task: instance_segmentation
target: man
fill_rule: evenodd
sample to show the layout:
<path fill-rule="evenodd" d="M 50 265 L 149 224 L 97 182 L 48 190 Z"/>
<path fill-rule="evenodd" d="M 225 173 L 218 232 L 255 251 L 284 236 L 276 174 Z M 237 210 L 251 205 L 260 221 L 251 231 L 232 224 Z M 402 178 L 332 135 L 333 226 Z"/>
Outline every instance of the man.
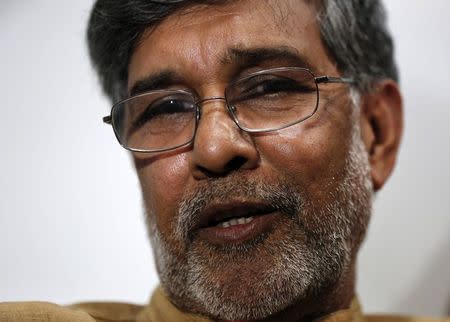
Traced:
<path fill-rule="evenodd" d="M 42 303 L 14 303 L 0 305 L 0 321 L 85 321 L 423 321 L 418 319 L 365 316 L 361 313 L 355 294 L 356 259 L 369 222 L 373 194 L 385 184 L 394 167 L 402 130 L 402 104 L 390 37 L 385 28 L 383 10 L 378 1 L 300 0 L 252 0 L 230 1 L 196 0 L 165 1 L 131 0 L 114 1 L 98 0 L 94 5 L 88 31 L 90 54 L 106 94 L 116 103 L 104 121 L 112 125 L 119 143 L 131 152 L 142 189 L 150 238 L 161 283 L 147 307 L 128 304 L 89 303 L 63 307 Z"/>

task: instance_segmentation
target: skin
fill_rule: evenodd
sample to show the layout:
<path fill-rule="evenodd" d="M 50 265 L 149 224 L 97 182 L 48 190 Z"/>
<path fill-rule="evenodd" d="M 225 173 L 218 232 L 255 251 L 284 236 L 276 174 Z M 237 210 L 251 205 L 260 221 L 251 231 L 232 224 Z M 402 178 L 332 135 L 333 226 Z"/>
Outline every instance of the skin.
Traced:
<path fill-rule="evenodd" d="M 309 196 L 319 205 L 332 202 L 326 192 L 335 186 L 349 150 L 355 121 L 359 123 L 360 137 L 365 147 L 370 166 L 370 177 L 375 191 L 383 186 L 394 167 L 402 130 L 402 102 L 397 84 L 390 80 L 379 81 L 373 92 L 361 95 L 359 112 L 354 120 L 348 87 L 337 84 L 320 85 L 321 106 L 312 118 L 300 124 L 265 135 L 251 135 L 239 130 L 228 114 L 222 101 L 212 101 L 202 106 L 202 114 L 194 142 L 191 146 L 167 153 L 154 155 L 132 154 L 141 185 L 146 208 L 164 240 L 174 253 L 182 256 L 186 246 L 174 236 L 179 207 L 183 197 L 212 179 L 242 177 L 275 182 L 281 178 L 294 178 L 296 184 L 305 188 Z M 228 83 L 241 75 L 266 68 L 292 66 L 292 62 L 283 60 L 270 60 L 248 69 L 232 63 L 222 64 L 229 48 L 289 47 L 307 59 L 313 72 L 317 75 L 339 76 L 339 72 L 320 39 L 320 34 L 315 18 L 315 8 L 303 1 L 242 1 L 222 6 L 194 7 L 169 17 L 144 35 L 132 56 L 129 67 L 129 89 L 141 79 L 167 68 L 175 71 L 180 80 L 168 88 L 193 90 L 201 98 L 222 96 Z M 299 320 L 303 317 L 322 315 L 348 307 L 354 295 L 355 264 L 358 248 L 365 231 L 355 231 L 360 238 L 352 246 L 350 266 L 335 284 L 329 285 L 319 293 L 296 302 L 268 319 Z M 258 261 L 245 263 L 241 271 L 244 288 L 247 275 L 257 267 Z M 183 299 L 176 299 L 176 304 L 184 309 L 202 313 L 202 308 L 190 303 L 183 303 Z M 283 239 L 281 229 L 273 238 Z M 229 276 L 225 274 L 220 277 L 226 280 Z"/>

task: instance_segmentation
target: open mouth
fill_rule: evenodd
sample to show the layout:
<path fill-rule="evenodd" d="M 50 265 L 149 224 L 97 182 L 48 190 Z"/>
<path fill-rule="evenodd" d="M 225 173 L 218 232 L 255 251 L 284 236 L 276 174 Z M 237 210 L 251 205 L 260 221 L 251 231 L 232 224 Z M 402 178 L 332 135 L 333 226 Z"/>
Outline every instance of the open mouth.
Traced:
<path fill-rule="evenodd" d="M 257 237 L 265 232 L 270 230 L 273 225 L 273 222 L 278 214 L 276 208 L 270 205 L 259 203 L 249 203 L 235 202 L 233 203 L 219 204 L 209 207 L 201 213 L 197 237 L 214 244 L 232 244 L 241 243 Z"/>
<path fill-rule="evenodd" d="M 258 203 L 242 203 L 234 202 L 236 203 L 219 204 L 208 207 L 201 215 L 200 227 L 209 227 L 216 226 L 227 227 L 235 225 L 248 223 L 257 216 L 273 212 L 275 208 L 269 205 Z"/>
<path fill-rule="evenodd" d="M 215 227 L 227 228 L 233 226 L 237 225 L 241 225 L 246 224 L 251 222 L 254 218 L 253 216 L 249 216 L 251 217 L 247 217 L 231 218 L 233 219 L 223 221 L 216 224 Z"/>

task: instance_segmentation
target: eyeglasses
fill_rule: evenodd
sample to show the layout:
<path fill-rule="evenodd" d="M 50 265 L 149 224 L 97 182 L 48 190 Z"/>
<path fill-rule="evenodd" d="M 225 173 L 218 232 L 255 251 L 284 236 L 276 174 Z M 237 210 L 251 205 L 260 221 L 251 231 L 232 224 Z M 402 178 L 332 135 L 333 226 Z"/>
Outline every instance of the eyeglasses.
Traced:
<path fill-rule="evenodd" d="M 104 122 L 112 125 L 115 134 L 119 142 L 125 149 L 136 152 L 159 152 L 171 150 L 187 145 L 193 142 L 201 115 L 201 107 L 203 103 L 214 100 L 224 100 L 230 117 L 241 130 L 252 133 L 260 133 L 280 130 L 307 120 L 317 111 L 319 104 L 319 91 L 318 84 L 331 83 L 353 83 L 353 79 L 347 78 L 324 76 L 316 77 L 309 69 L 294 67 L 283 67 L 259 71 L 243 77 L 234 81 L 227 86 L 224 97 L 211 97 L 199 100 L 193 93 L 183 90 L 155 90 L 136 95 L 116 103 L 111 110 L 111 114 L 103 118 Z"/>

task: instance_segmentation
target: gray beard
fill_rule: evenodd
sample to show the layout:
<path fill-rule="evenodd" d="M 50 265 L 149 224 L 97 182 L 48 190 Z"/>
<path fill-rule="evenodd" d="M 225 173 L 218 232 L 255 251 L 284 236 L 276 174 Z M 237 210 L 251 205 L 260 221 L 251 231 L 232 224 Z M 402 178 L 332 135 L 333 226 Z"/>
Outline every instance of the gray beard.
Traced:
<path fill-rule="evenodd" d="M 186 196 L 180 204 L 175 233 L 176 240 L 186 247 L 182 250 L 174 250 L 160 233 L 156 224 L 155 215 L 147 208 L 147 218 L 150 237 L 157 269 L 162 287 L 175 305 L 184 310 L 220 319 L 260 319 L 279 312 L 295 302 L 317 294 L 326 286 L 335 285 L 350 268 L 351 263 L 363 239 L 370 217 L 373 191 L 367 152 L 361 139 L 359 129 L 355 126 L 344 169 L 333 189 L 326 192 L 332 196 L 328 204 L 318 204 L 309 199 L 306 192 L 288 178 L 280 178 L 276 183 L 235 176 L 211 181 L 193 194 Z M 228 197 L 236 197 L 261 200 L 274 204 L 282 215 L 278 225 L 273 229 L 282 237 L 274 238 L 270 233 L 250 242 L 238 245 L 218 247 L 197 239 L 189 233 L 202 209 L 210 203 Z M 245 272 L 246 268 L 254 266 L 258 268 Z M 226 278 L 218 278 L 225 274 Z"/>

